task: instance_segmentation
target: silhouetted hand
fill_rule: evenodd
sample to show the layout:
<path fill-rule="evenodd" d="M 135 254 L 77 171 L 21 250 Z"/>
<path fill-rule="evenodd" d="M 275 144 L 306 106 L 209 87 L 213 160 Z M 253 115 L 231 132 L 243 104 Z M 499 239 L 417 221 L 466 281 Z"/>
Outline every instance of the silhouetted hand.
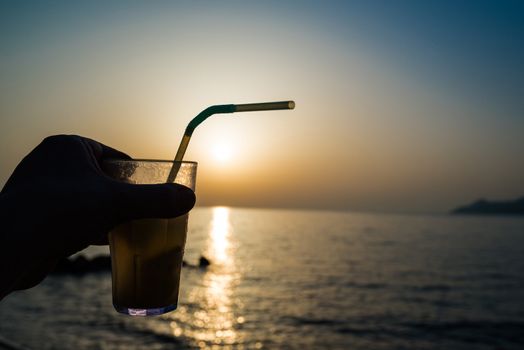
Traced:
<path fill-rule="evenodd" d="M 178 216 L 187 212 L 194 206 L 195 196 L 192 190 L 184 186 L 175 184 L 143 185 L 127 184 L 113 180 L 104 174 L 100 165 L 101 160 L 109 158 L 131 159 L 128 155 L 92 140 L 78 136 L 57 135 L 47 138 L 20 162 L 0 193 L 0 299 L 14 290 L 30 288 L 41 282 L 54 267 L 58 260 L 77 252 L 92 244 L 107 244 L 107 232 L 119 224 L 133 219 L 146 218 L 166 218 Z"/>

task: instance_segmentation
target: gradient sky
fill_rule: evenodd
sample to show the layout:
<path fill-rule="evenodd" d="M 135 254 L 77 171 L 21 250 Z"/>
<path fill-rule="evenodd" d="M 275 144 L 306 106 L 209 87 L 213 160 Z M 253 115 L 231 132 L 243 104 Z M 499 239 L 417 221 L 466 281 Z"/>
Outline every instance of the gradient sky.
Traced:
<path fill-rule="evenodd" d="M 257 102 L 295 99 L 296 110 L 216 116 L 201 125 L 192 140 L 185 158 L 200 162 L 197 186 L 198 204 L 267 207 L 294 207 L 405 212 L 441 212 L 480 197 L 499 199 L 524 195 L 524 1 L 453 1 L 274 1 L 82 2 L 16 2 L 0 4 L 0 186 L 4 183 L 20 159 L 48 134 L 69 133 L 85 135 L 141 158 L 173 158 L 186 123 L 201 110 L 212 104 Z"/>

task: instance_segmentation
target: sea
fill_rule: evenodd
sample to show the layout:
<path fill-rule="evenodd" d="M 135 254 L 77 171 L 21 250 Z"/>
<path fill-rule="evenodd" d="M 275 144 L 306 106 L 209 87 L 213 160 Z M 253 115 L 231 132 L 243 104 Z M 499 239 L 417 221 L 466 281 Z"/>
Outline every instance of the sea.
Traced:
<path fill-rule="evenodd" d="M 201 255 L 212 261 L 208 268 L 183 267 L 178 310 L 160 316 L 136 317 L 119 314 L 113 308 L 111 298 L 111 272 L 99 272 L 82 275 L 50 275 L 37 287 L 12 294 L 0 302 L 0 340 L 20 349 L 399 349 L 524 349 L 524 218 L 438 215 L 409 215 L 299 210 L 276 210 L 213 207 L 194 209 L 190 215 L 190 226 L 185 258 L 191 264 L 196 265 Z M 108 254 L 106 247 L 93 247 L 81 253 L 89 257 Z"/>

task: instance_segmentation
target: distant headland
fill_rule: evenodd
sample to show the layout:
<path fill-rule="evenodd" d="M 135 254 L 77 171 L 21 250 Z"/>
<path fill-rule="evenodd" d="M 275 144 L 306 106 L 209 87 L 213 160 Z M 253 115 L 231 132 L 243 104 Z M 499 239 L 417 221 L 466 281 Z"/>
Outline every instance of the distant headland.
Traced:
<path fill-rule="evenodd" d="M 513 200 L 503 201 L 491 201 L 483 199 L 480 199 L 468 205 L 462 206 L 452 210 L 450 214 L 464 214 L 487 215 L 524 215 L 524 197 Z"/>

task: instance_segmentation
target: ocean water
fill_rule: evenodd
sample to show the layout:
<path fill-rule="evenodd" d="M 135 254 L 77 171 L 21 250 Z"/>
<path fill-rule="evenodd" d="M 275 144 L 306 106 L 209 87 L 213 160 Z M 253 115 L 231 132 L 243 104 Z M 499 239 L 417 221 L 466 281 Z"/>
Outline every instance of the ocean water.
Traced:
<path fill-rule="evenodd" d="M 195 209 L 191 214 L 186 260 L 195 264 L 202 253 L 213 262 L 208 269 L 184 267 L 178 310 L 156 317 L 132 317 L 115 313 L 111 303 L 111 277 L 109 272 L 89 274 L 84 276 L 50 276 L 38 287 L 11 295 L 0 303 L 0 337 L 32 349 L 384 349 L 524 349 L 524 219 L 503 217 L 424 216 L 371 214 L 315 211 L 267 210 L 217 207 Z M 84 255 L 108 254 L 104 248 L 91 248 Z"/>

